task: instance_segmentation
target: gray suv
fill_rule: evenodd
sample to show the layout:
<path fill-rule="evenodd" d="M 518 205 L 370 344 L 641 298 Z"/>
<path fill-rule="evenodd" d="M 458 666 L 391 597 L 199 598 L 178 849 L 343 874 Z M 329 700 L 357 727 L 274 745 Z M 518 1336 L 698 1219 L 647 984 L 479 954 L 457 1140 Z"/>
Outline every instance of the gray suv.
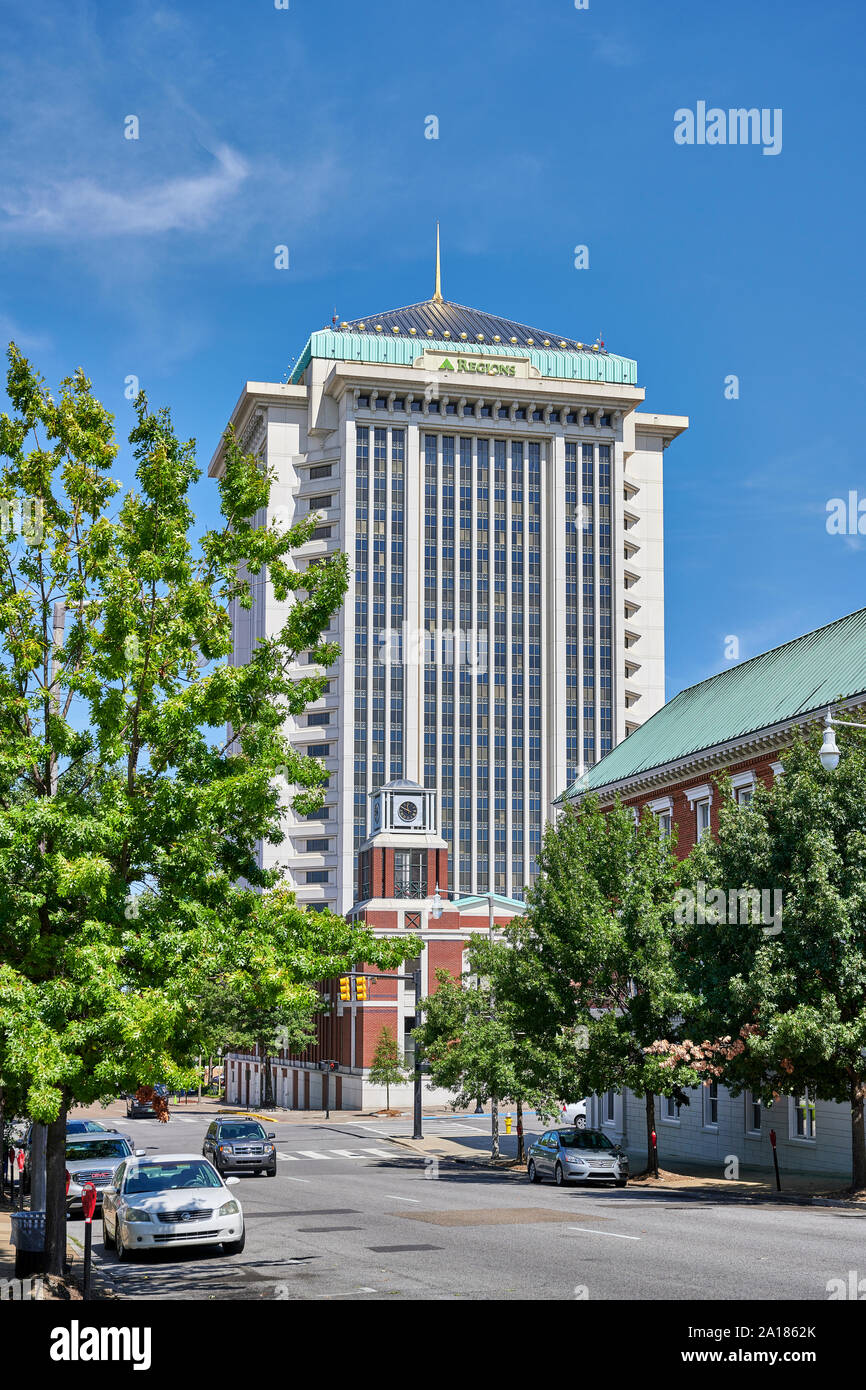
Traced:
<path fill-rule="evenodd" d="M 251 1171 L 259 1175 L 263 1170 L 268 1176 L 276 1176 L 276 1163 L 275 1134 L 266 1132 L 260 1123 L 255 1121 L 225 1118 L 213 1121 L 209 1127 L 204 1142 L 202 1152 L 204 1157 L 210 1160 L 221 1174 L 233 1171 Z"/>
<path fill-rule="evenodd" d="M 629 1174 L 629 1161 L 626 1153 L 599 1129 L 550 1129 L 530 1146 L 528 1156 L 528 1178 L 535 1184 L 550 1176 L 559 1187 L 571 1181 L 590 1182 L 608 1181 L 625 1188 Z"/>
<path fill-rule="evenodd" d="M 69 1180 L 66 1201 L 68 1210 L 81 1204 L 83 1186 L 90 1181 L 97 1189 L 97 1204 L 101 1206 L 103 1190 L 111 1184 L 115 1172 L 122 1162 L 133 1154 L 132 1146 L 126 1136 L 116 1132 L 108 1131 L 103 1133 L 95 1133 L 67 1135 L 66 1146 L 66 1171 Z M 136 1154 L 143 1154 L 144 1150 L 136 1150 Z"/>

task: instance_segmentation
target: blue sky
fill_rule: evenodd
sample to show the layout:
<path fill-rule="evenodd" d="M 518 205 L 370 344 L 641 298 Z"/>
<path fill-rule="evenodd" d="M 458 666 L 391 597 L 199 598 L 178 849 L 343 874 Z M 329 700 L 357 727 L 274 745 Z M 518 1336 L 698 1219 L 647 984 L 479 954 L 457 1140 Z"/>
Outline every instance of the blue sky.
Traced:
<path fill-rule="evenodd" d="M 592 0 L 580 11 L 571 0 L 442 0 L 425 7 L 388 0 L 291 0 L 287 11 L 268 0 L 106 4 L 53 0 L 7 13 L 0 65 L 0 337 L 17 341 L 52 382 L 82 364 L 125 435 L 133 419 L 123 382 L 136 374 L 154 404 L 169 404 L 182 437 L 195 436 L 203 469 L 245 379 L 282 380 L 310 332 L 338 316 L 349 319 L 426 298 L 432 291 L 433 222 L 442 220 L 444 295 L 589 342 L 600 333 L 611 350 L 637 358 L 647 409 L 690 415 L 692 429 L 666 453 L 666 566 L 668 694 L 725 666 L 725 636 L 736 635 L 742 659 L 866 604 L 866 538 L 830 536 L 825 526 L 827 500 L 866 490 L 862 437 L 864 160 L 861 70 L 866 11 L 857 3 Z M 673 112 L 707 106 L 783 109 L 782 153 L 766 157 L 759 146 L 677 146 Z M 203 520 L 213 514 L 213 488 L 204 477 L 196 497 Z M 577 244 L 589 246 L 589 270 L 573 269 Z M 278 244 L 290 248 L 290 269 L 273 268 Z M 139 117 L 139 140 L 123 139 L 128 115 Z M 439 140 L 424 139 L 425 117 L 439 118 Z M 739 377 L 739 400 L 725 400 L 725 378 Z M 127 451 L 117 475 L 131 476 Z"/>

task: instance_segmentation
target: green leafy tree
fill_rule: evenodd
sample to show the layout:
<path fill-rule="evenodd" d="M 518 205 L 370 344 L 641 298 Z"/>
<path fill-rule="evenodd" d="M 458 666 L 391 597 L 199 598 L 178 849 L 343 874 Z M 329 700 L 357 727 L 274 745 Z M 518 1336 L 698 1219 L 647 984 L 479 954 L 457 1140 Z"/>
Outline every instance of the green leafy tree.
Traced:
<path fill-rule="evenodd" d="M 685 1087 L 699 1083 L 695 1065 L 679 1058 L 673 1063 L 647 1050 L 660 1038 L 677 1038 L 680 1020 L 692 1001 L 677 972 L 675 896 L 680 870 L 672 845 L 649 813 L 636 825 L 631 812 L 618 805 L 604 814 L 593 797 L 576 807 L 570 806 L 546 829 L 538 859 L 539 875 L 528 894 L 526 915 L 513 921 L 505 934 L 513 949 L 509 969 L 498 984 L 497 997 L 513 1006 L 516 1026 L 533 1043 L 538 1065 L 548 1067 L 559 1096 L 569 1098 L 627 1087 L 645 1098 L 648 1169 L 653 1161 L 651 1134 L 656 1127 L 655 1094 L 674 1096 L 682 1103 Z"/>
<path fill-rule="evenodd" d="M 299 653 L 310 650 L 325 668 L 338 652 L 320 638 L 347 591 L 346 557 L 333 555 L 299 573 L 291 551 L 311 535 L 314 517 L 282 531 L 263 525 L 272 479 L 256 457 L 243 455 L 230 430 L 219 484 L 220 521 L 193 540 L 195 508 L 189 491 L 199 477 L 192 444 L 178 441 L 167 410 L 152 412 L 140 394 L 131 438 L 137 484 L 118 501 L 114 425 L 81 371 L 63 382 L 57 398 L 12 344 L 7 382 L 11 413 L 0 416 L 0 860 L 0 1075 L 9 1106 L 48 1124 L 47 1233 L 49 1272 L 61 1273 L 65 1254 L 65 1119 L 67 1107 L 174 1078 L 196 1053 L 196 998 L 206 981 L 222 978 L 239 991 L 251 981 L 294 1007 L 312 974 L 325 975 L 334 933 L 341 970 L 357 959 L 348 925 L 301 911 L 275 871 L 259 868 L 256 845 L 281 842 L 280 777 L 302 813 L 321 804 L 323 765 L 294 751 L 285 734 L 286 721 L 323 692 L 324 677 L 293 674 Z M 232 666 L 232 609 L 252 606 L 250 579 L 263 574 L 286 616 L 279 632 L 258 642 L 247 666 Z M 387 966 L 403 956 L 382 942 L 363 945 L 362 958 Z"/>
<path fill-rule="evenodd" d="M 386 1088 L 386 1109 L 390 1110 L 390 1086 L 407 1083 L 409 1077 L 393 1031 L 385 1024 L 380 1033 L 369 1069 L 369 1078 L 372 1083 Z"/>
<path fill-rule="evenodd" d="M 516 962 L 510 945 L 484 937 L 471 940 L 467 948 L 468 970 L 458 981 L 446 971 L 437 971 L 437 991 L 423 1001 L 424 1021 L 415 1031 L 416 1043 L 428 1066 L 433 1084 L 452 1091 L 455 1106 L 467 1106 L 474 1099 L 497 1106 L 501 1100 L 514 1103 L 518 1112 L 518 1160 L 523 1158 L 522 1108 L 527 1105 L 552 1115 L 557 1109 L 557 1080 L 561 1067 L 561 1055 L 553 1062 L 535 1039 L 520 1031 L 521 1016 L 508 996 L 505 985 Z M 494 1122 L 491 1139 L 492 1158 L 499 1157 L 498 1128 Z M 558 1037 L 552 1045 L 557 1054 L 564 1049 Z"/>
<path fill-rule="evenodd" d="M 866 1136 L 863 1131 L 866 1077 L 866 733 L 842 724 L 839 735 L 840 763 L 835 771 L 824 771 L 819 759 L 820 730 L 798 739 L 782 757 L 784 772 L 770 787 L 758 786 L 750 806 L 739 806 L 722 790 L 718 837 L 696 846 L 686 866 L 692 893 L 707 905 L 699 911 L 695 902 L 683 946 L 681 969 L 698 1003 L 689 1020 L 690 1032 L 727 1045 L 721 1057 L 698 1058 L 705 1076 L 716 1074 L 737 1094 L 746 1087 L 766 1102 L 791 1094 L 847 1104 L 851 1110 L 852 1182 L 857 1191 L 866 1187 Z"/>

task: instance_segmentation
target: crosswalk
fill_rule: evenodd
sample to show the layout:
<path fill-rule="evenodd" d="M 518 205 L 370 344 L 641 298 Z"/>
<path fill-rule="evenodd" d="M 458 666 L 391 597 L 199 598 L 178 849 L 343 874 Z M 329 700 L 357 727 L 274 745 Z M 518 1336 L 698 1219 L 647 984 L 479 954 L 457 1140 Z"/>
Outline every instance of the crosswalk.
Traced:
<path fill-rule="evenodd" d="M 300 1161 L 304 1159 L 320 1161 L 328 1161 L 335 1158 L 352 1159 L 362 1159 L 366 1156 L 373 1156 L 383 1158 L 394 1158 L 392 1152 L 379 1148 L 358 1148 L 356 1149 L 304 1150 L 291 1153 L 277 1151 L 277 1158 L 284 1161 Z"/>

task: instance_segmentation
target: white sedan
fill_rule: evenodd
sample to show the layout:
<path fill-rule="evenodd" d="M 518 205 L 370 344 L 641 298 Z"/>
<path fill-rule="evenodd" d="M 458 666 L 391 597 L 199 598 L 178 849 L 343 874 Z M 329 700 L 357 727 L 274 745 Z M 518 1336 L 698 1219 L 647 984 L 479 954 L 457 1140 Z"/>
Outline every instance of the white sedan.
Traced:
<path fill-rule="evenodd" d="M 241 1205 L 227 1189 L 241 1180 L 236 1177 L 222 1178 L 211 1163 L 199 1154 L 160 1154 L 146 1157 L 131 1156 L 116 1170 L 111 1186 L 104 1190 L 102 1212 L 103 1242 L 106 1249 L 116 1248 L 119 1260 L 129 1259 L 134 1251 L 182 1245 L 222 1245 L 224 1254 L 233 1255 L 243 1251 L 245 1240 L 244 1220 Z"/>

